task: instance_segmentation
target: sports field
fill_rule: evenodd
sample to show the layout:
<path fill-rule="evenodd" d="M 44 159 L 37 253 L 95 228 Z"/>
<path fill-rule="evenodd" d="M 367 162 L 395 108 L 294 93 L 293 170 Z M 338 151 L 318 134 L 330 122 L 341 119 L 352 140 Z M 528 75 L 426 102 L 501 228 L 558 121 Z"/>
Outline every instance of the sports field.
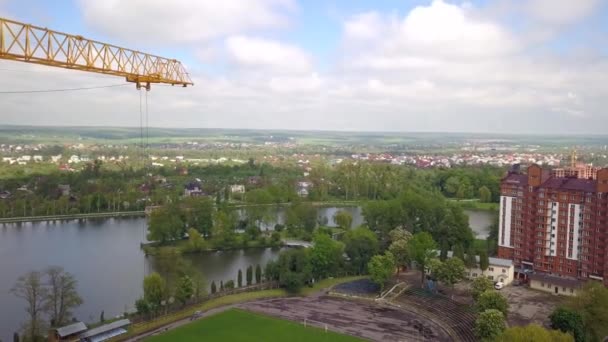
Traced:
<path fill-rule="evenodd" d="M 149 338 L 147 342 L 184 341 L 218 341 L 253 342 L 263 341 L 267 342 L 278 341 L 300 342 L 311 341 L 345 342 L 364 341 L 355 337 L 340 334 L 313 327 L 305 327 L 301 324 L 289 321 L 276 319 L 266 316 L 235 309 L 231 309 L 204 319 L 199 320 L 163 334 Z"/>

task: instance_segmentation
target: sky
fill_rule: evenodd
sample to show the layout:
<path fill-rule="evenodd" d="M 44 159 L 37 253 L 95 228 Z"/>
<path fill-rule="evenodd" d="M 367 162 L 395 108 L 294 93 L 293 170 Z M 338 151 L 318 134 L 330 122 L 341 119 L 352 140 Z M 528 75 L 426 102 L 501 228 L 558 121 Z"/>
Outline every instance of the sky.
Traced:
<path fill-rule="evenodd" d="M 117 85 L 125 81 L 119 77 L 0 60 L 0 124 L 29 125 L 139 126 L 140 97 L 148 99 L 149 125 L 157 127 L 186 127 L 366 131 L 405 131 L 568 134 L 606 134 L 608 123 L 608 1 L 592 0 L 365 1 L 359 0 L 225 0 L 219 1 L 167 0 L 0 0 L 0 16 L 182 61 L 195 85 L 187 88 L 153 85 L 151 92 L 138 92 L 133 85 L 73 92 L 34 94 L 6 94 L 1 92 Z"/>

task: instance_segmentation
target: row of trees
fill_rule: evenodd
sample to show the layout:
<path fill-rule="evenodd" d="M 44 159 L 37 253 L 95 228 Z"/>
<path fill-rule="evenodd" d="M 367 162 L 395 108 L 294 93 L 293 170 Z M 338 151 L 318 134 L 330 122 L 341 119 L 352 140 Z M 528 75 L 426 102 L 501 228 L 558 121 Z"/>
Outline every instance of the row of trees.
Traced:
<path fill-rule="evenodd" d="M 50 267 L 42 271 L 31 271 L 20 277 L 10 291 L 14 295 L 22 299 L 26 302 L 26 306 L 25 310 L 28 315 L 28 319 L 23 326 L 23 331 L 25 338 L 29 341 L 42 341 L 48 327 L 59 327 L 71 321 L 72 317 L 72 310 L 81 305 L 83 301 L 77 290 L 77 282 L 74 276 L 60 267 Z"/>

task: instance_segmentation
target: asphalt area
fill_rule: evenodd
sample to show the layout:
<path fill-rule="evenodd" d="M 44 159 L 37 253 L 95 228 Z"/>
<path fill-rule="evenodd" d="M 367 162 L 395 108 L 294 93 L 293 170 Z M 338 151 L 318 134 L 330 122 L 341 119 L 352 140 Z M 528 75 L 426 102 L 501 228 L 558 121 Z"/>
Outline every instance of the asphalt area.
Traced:
<path fill-rule="evenodd" d="M 437 324 L 411 312 L 357 301 L 353 301 L 331 297 L 323 296 L 319 297 L 289 298 L 278 298 L 242 304 L 238 307 L 251 311 L 298 322 L 316 326 L 334 331 L 375 341 L 452 341 L 452 339 L 442 327 Z"/>

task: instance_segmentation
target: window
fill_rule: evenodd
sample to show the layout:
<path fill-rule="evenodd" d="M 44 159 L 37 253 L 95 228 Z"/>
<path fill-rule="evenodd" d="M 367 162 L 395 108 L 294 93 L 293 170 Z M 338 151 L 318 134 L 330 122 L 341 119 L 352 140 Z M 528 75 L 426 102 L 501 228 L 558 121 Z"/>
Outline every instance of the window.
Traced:
<path fill-rule="evenodd" d="M 491 280 L 493 280 L 493 276 L 489 275 L 487 278 Z"/>
<path fill-rule="evenodd" d="M 506 269 L 503 268 L 502 271 L 502 273 L 506 273 Z"/>
<path fill-rule="evenodd" d="M 541 282 L 541 287 L 544 287 L 545 286 L 544 282 Z"/>
<path fill-rule="evenodd" d="M 572 293 L 574 292 L 572 288 L 569 289 L 571 294 Z"/>
<path fill-rule="evenodd" d="M 473 278 L 477 277 L 477 273 L 472 273 L 472 277 L 475 277 Z"/>

